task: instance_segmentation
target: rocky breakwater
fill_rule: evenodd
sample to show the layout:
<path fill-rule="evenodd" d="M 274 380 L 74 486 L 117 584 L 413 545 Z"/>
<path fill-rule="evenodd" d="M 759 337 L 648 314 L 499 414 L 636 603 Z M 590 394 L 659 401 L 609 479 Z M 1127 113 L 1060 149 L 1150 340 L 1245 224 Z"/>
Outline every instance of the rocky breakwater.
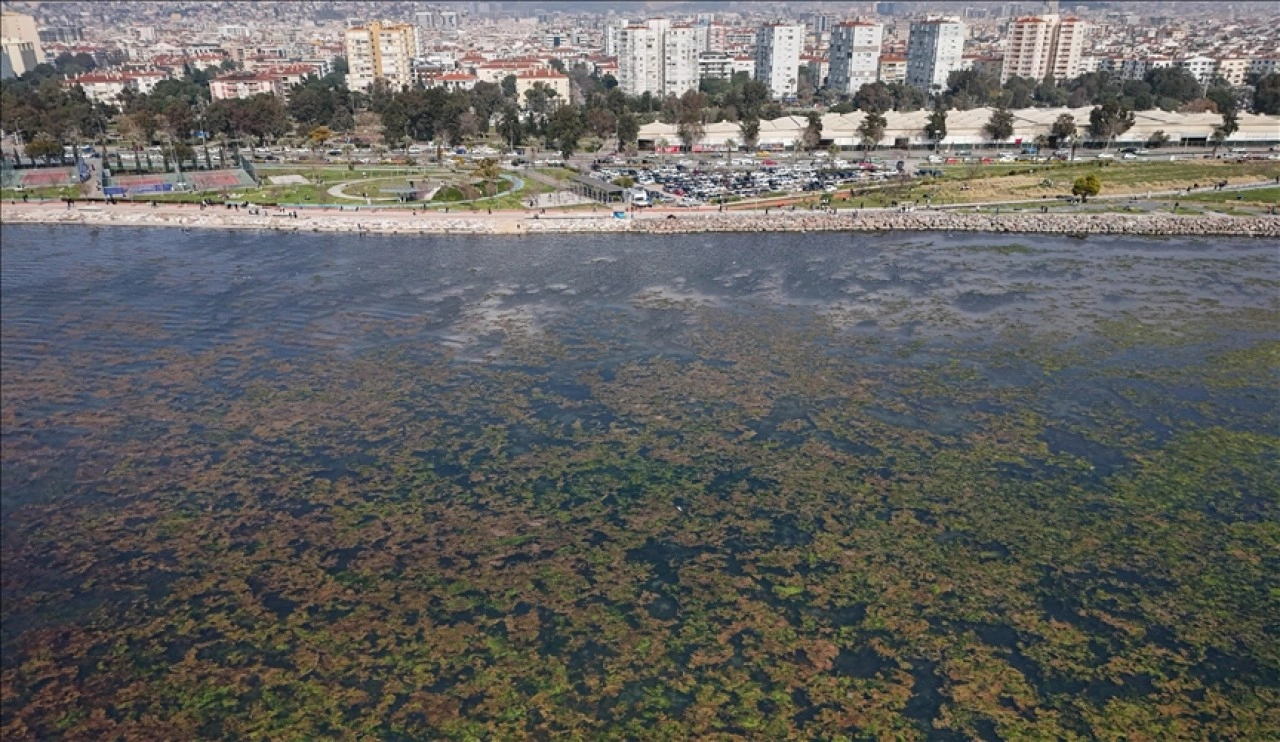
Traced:
<path fill-rule="evenodd" d="M 1189 215 L 1112 213 L 1080 214 L 1013 213 L 1000 215 L 941 211 L 894 212 L 884 211 L 842 212 L 779 212 L 766 215 L 749 213 L 681 214 L 673 219 L 655 216 L 631 220 L 561 219 L 527 223 L 527 232 L 598 231 L 622 231 L 661 234 L 701 232 L 838 231 L 966 231 L 1065 234 L 1069 235 L 1102 234 L 1162 236 L 1246 236 L 1280 238 L 1280 217 L 1270 216 Z"/>
<path fill-rule="evenodd" d="M 264 209 L 255 214 L 246 210 L 228 211 L 216 207 L 200 211 L 198 207 L 153 209 L 94 205 L 68 209 L 52 207 L 30 208 L 11 206 L 0 210 L 0 223 L 77 224 L 99 226 L 141 226 L 180 227 L 186 229 L 245 229 L 299 232 L 406 234 L 428 233 L 449 234 L 478 234 L 515 233 L 515 225 L 479 216 L 449 218 L 436 215 L 412 215 L 408 213 L 301 212 L 295 217 L 289 212 Z"/>
<path fill-rule="evenodd" d="M 879 210 L 830 212 L 777 210 L 767 214 L 756 212 L 711 212 L 647 213 L 627 220 L 596 216 L 555 216 L 539 218 L 513 212 L 451 216 L 438 213 L 315 211 L 292 213 L 265 209 L 255 213 L 167 205 L 157 210 L 144 207 L 82 206 L 70 209 L 49 205 L 5 205 L 0 208 L 0 223 L 64 223 L 68 224 L 271 230 L 289 232 L 331 232 L 397 234 L 509 234 L 620 232 L 658 234 L 714 232 L 900 231 L 957 231 L 1064 234 L 1071 235 L 1102 234 L 1161 236 L 1247 236 L 1280 239 L 1280 216 L 1178 215 L 1159 213 L 1021 213 L 993 214 L 938 210 L 906 212 Z"/>

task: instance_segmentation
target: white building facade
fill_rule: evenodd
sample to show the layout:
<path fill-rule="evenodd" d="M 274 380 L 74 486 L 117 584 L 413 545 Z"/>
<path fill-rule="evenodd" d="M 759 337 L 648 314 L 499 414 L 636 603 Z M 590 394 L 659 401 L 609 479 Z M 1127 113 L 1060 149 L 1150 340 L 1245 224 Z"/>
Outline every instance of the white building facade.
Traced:
<path fill-rule="evenodd" d="M 955 19 L 927 19 L 929 20 L 911 22 L 908 40 L 906 83 L 927 92 L 932 92 L 945 88 L 949 74 L 962 68 L 964 42 L 966 30 L 964 24 Z"/>
<path fill-rule="evenodd" d="M 659 96 L 663 88 L 664 54 L 663 35 L 669 23 L 664 19 L 654 19 L 640 25 L 627 26 L 618 32 L 618 83 L 625 94 L 636 97 L 647 92 Z"/>
<path fill-rule="evenodd" d="M 699 82 L 699 55 L 707 48 L 707 30 L 706 26 L 672 25 L 668 19 L 650 19 L 642 25 L 633 25 L 622 28 L 617 32 L 618 72 L 619 85 L 626 94 L 636 96 L 646 93 L 659 96 L 680 95 L 689 90 L 697 90 Z"/>
<path fill-rule="evenodd" d="M 348 88 L 354 91 L 366 91 L 378 77 L 384 79 L 396 90 L 413 86 L 413 59 L 417 53 L 418 43 L 417 27 L 410 24 L 383 24 L 375 21 L 364 26 L 348 27 L 345 32 L 345 49 L 349 71 L 346 77 Z"/>
<path fill-rule="evenodd" d="M 1080 75 L 1086 29 L 1086 24 L 1079 19 L 1049 14 L 1019 18 L 1012 24 L 1001 76 L 1002 83 L 1014 76 L 1041 80 L 1051 75 L 1059 82 Z"/>
<path fill-rule="evenodd" d="M 707 26 L 693 25 L 672 26 L 666 31 L 664 41 L 664 56 L 663 95 L 680 95 L 691 90 L 698 90 L 700 77 L 699 66 L 699 54 L 707 49 Z"/>
<path fill-rule="evenodd" d="M 852 95 L 863 85 L 875 82 L 878 77 L 880 54 L 883 37 L 883 25 L 858 22 L 847 22 L 835 25 L 831 32 L 831 40 L 829 50 L 828 87 Z"/>
<path fill-rule="evenodd" d="M 774 98 L 785 98 L 797 95 L 800 57 L 805 42 L 806 30 L 804 25 L 775 23 L 762 26 L 757 33 L 755 79 L 768 85 Z"/>

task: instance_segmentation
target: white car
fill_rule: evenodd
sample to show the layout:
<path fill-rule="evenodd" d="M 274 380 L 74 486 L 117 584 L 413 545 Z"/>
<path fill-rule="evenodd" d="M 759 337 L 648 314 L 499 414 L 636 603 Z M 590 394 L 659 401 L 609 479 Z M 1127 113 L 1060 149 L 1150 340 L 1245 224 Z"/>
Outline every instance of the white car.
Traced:
<path fill-rule="evenodd" d="M 926 158 L 928 163 L 933 164 L 941 164 L 944 160 L 941 156 L 935 155 L 930 155 Z"/>
<path fill-rule="evenodd" d="M 1122 155 L 1122 159 L 1127 160 L 1134 160 L 1138 159 L 1138 155 L 1134 153 L 1125 153 Z"/>
<path fill-rule="evenodd" d="M 1097 159 L 1103 159 L 1112 160 L 1116 159 L 1114 154 L 1110 153 L 1101 153 L 1097 155 Z"/>

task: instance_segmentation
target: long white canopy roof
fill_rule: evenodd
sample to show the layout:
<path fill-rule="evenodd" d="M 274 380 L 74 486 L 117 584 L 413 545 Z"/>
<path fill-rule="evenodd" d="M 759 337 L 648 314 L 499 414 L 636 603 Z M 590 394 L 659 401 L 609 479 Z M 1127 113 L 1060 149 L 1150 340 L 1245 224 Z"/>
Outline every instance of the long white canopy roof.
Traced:
<path fill-rule="evenodd" d="M 1152 110 L 1135 112 L 1135 123 L 1116 142 L 1142 143 L 1157 131 L 1163 131 L 1174 144 L 1183 139 L 1208 139 L 1221 121 L 1221 116 L 1213 113 L 1181 113 Z M 1053 123 L 1064 113 L 1072 115 L 1082 136 L 1087 128 L 1092 107 L 1077 108 L 1034 108 L 1014 110 L 1014 134 L 1007 142 L 1030 142 L 1040 135 L 1048 136 Z M 942 141 L 942 145 L 977 145 L 990 143 L 981 130 L 990 118 L 993 108 L 948 111 L 946 123 L 948 135 Z M 885 112 L 886 129 L 880 145 L 893 145 L 897 139 L 906 138 L 913 145 L 931 144 L 922 132 L 930 112 L 920 110 L 911 112 Z M 1242 113 L 1239 117 L 1239 130 L 1226 139 L 1226 143 L 1280 143 L 1280 116 L 1267 116 Z M 758 144 L 763 147 L 791 146 L 800 139 L 807 125 L 807 118 L 800 116 L 787 116 L 776 119 L 760 121 Z M 843 146 L 856 146 L 862 143 L 857 130 L 866 115 L 862 111 L 843 114 L 827 113 L 822 115 L 822 138 Z M 743 139 L 738 123 L 717 122 L 705 125 L 705 132 L 700 144 L 705 147 L 723 147 L 729 140 L 741 145 Z M 641 127 L 638 139 L 655 143 L 663 141 L 670 146 L 681 144 L 674 124 L 652 123 Z"/>

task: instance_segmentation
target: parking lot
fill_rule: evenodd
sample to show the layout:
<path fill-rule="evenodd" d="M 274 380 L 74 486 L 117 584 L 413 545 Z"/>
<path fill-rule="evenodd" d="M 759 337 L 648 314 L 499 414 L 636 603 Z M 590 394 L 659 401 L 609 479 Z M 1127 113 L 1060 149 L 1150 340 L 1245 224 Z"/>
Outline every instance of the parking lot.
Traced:
<path fill-rule="evenodd" d="M 661 162 L 643 160 L 630 162 L 613 157 L 598 159 L 591 164 L 591 175 L 598 180 L 615 183 L 630 179 L 637 189 L 643 189 L 651 202 L 693 207 L 709 203 L 730 202 L 774 194 L 817 192 L 833 193 L 842 187 L 877 182 L 900 174 L 897 162 L 877 158 L 858 161 L 810 157 L 794 161 L 774 156 L 738 157 L 718 162 L 688 158 Z M 902 162 L 902 172 L 906 172 L 906 163 Z"/>

